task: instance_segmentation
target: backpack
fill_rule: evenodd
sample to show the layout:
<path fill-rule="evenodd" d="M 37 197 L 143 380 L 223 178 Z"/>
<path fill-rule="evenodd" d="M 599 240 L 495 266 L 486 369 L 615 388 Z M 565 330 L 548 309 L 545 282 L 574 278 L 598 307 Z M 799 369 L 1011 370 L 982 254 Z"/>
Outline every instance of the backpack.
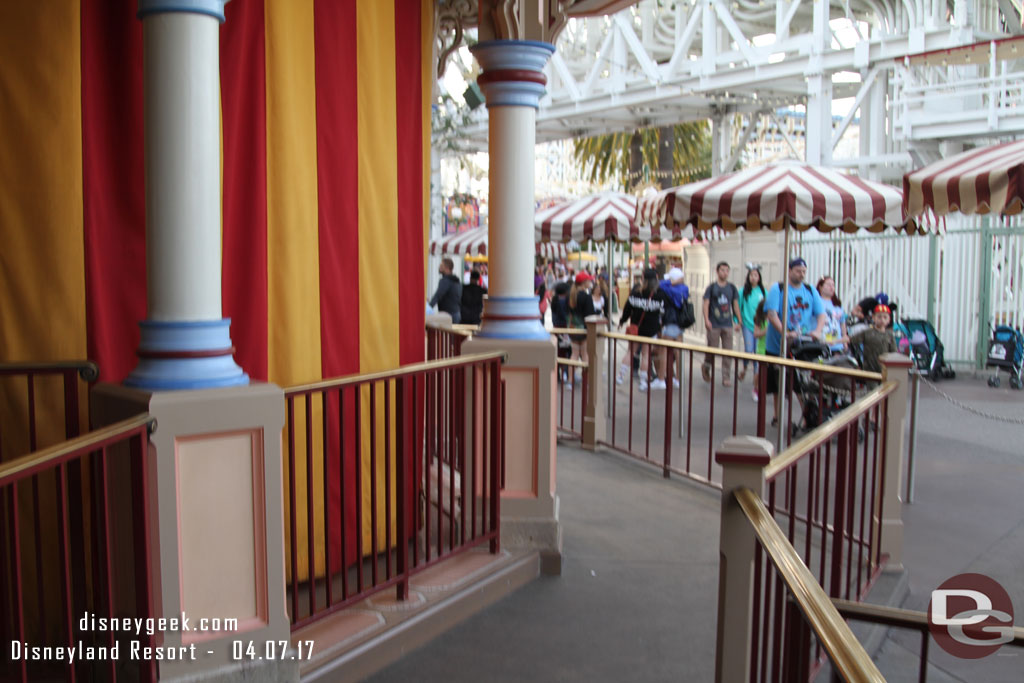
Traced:
<path fill-rule="evenodd" d="M 688 297 L 683 303 L 680 313 L 680 321 L 679 326 L 684 330 L 688 329 L 694 325 L 696 321 L 694 306 Z"/>

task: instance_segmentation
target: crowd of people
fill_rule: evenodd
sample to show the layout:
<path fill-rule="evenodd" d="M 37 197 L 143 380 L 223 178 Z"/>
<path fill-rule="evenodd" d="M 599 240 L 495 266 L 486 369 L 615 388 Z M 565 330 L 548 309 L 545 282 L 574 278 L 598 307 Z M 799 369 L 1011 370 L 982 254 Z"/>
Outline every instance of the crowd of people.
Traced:
<path fill-rule="evenodd" d="M 788 320 L 782 325 L 783 282 L 764 284 L 760 264 L 747 263 L 744 284 L 739 289 L 730 281 L 731 265 L 723 261 L 715 265 L 715 279 L 703 291 L 700 318 L 704 325 L 707 347 L 733 350 L 735 333 L 742 333 L 743 350 L 749 354 L 780 356 L 784 334 L 789 348 L 807 338 L 827 345 L 832 353 L 852 353 L 865 370 L 880 371 L 879 356 L 898 349 L 892 330 L 894 306 L 884 292 L 860 300 L 848 314 L 843 308 L 833 276 L 824 275 L 813 288 L 807 281 L 807 262 L 798 256 L 788 263 Z M 683 332 L 697 321 L 683 270 L 673 266 L 662 279 L 654 268 L 644 269 L 642 279 L 634 284 L 622 308 L 618 326 L 636 337 L 682 341 Z M 585 329 L 585 318 L 596 314 L 610 320 L 613 293 L 607 267 L 592 270 L 589 265 L 577 272 L 561 263 L 550 263 L 535 270 L 534 286 L 542 322 L 549 313 L 551 326 L 558 329 Z M 467 270 L 462 280 L 453 273 L 455 263 L 446 257 L 438 268 L 441 279 L 429 305 L 450 314 L 454 323 L 479 324 L 486 290 L 486 275 L 477 269 Z M 640 391 L 667 389 L 667 354 L 648 344 L 631 344 L 615 379 L 619 385 L 636 370 Z M 588 362 L 585 339 L 580 335 L 559 334 L 558 356 Z M 715 354 L 706 353 L 700 370 L 705 383 L 715 377 Z M 733 360 L 723 356 L 720 373 L 723 386 L 732 386 Z M 737 370 L 736 382 L 743 382 L 751 366 L 756 377 L 758 364 L 745 357 Z M 778 401 L 779 372 L 769 372 L 766 392 Z M 672 383 L 678 387 L 680 370 L 673 368 Z M 751 389 L 753 401 L 760 400 L 756 386 Z M 675 357 L 681 368 L 681 353 Z"/>

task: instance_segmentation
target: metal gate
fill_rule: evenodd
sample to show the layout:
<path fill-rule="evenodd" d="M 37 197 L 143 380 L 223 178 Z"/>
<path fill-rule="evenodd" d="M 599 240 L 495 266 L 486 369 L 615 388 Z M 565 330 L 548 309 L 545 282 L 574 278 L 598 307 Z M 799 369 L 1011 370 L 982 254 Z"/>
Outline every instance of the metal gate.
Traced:
<path fill-rule="evenodd" d="M 1024 224 L 1019 217 L 994 219 L 959 215 L 947 218 L 943 233 L 925 236 L 803 233 L 799 240 L 801 254 L 808 262 L 813 280 L 826 273 L 833 276 L 845 309 L 849 310 L 860 299 L 884 290 L 898 305 L 898 315 L 908 318 L 925 318 L 932 321 L 944 346 L 947 361 L 963 365 L 983 365 L 992 324 L 1005 324 L 1020 328 L 1024 321 Z"/>

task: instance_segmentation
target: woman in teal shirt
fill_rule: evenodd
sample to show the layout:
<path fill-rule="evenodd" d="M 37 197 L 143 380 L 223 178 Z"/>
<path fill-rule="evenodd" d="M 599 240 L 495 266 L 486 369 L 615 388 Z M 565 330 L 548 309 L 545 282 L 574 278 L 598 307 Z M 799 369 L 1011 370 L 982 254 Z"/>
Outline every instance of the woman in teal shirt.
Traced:
<path fill-rule="evenodd" d="M 760 265 L 747 263 L 748 271 L 744 285 L 739 298 L 739 304 L 744 342 L 744 350 L 748 353 L 755 353 L 756 345 L 754 316 L 758 305 L 765 297 L 766 293 L 761 281 L 761 274 Z M 750 361 L 745 359 L 737 377 L 741 382 L 744 378 Z M 757 364 L 755 363 L 754 368 L 757 372 Z"/>

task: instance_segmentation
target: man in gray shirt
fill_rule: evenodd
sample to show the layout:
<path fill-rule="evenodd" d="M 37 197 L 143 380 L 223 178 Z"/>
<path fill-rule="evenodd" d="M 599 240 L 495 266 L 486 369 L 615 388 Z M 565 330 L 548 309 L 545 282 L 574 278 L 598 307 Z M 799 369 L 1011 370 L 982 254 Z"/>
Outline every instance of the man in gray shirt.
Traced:
<path fill-rule="evenodd" d="M 730 266 L 725 262 L 719 262 L 716 266 L 716 281 L 711 283 L 706 289 L 703 298 L 703 314 L 705 326 L 707 330 L 707 345 L 713 348 L 733 349 L 733 332 L 739 330 L 741 317 L 739 306 L 739 296 L 737 288 L 728 281 Z M 710 382 L 715 357 L 711 354 L 706 354 L 702 367 L 702 376 L 705 382 Z M 730 372 L 732 364 L 731 359 L 722 358 L 722 386 L 731 386 Z"/>

